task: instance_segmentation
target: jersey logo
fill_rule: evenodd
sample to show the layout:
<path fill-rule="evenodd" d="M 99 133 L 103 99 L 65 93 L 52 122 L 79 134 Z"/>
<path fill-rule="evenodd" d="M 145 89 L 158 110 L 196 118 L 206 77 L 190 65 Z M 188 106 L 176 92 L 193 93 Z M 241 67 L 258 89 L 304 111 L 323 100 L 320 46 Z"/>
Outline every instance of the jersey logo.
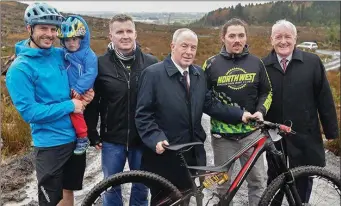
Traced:
<path fill-rule="evenodd" d="M 256 75 L 256 73 L 247 73 L 244 69 L 235 67 L 231 69 L 223 76 L 218 77 L 217 84 L 217 86 L 226 86 L 226 85 L 230 88 L 234 90 L 239 90 L 245 87 L 249 83 L 253 83 Z"/>

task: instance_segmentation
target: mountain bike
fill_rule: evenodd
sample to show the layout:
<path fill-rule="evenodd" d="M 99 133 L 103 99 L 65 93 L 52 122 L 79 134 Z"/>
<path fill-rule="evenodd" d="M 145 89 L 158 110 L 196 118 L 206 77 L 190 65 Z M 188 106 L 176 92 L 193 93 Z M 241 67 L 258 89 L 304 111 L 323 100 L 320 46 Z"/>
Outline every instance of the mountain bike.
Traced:
<path fill-rule="evenodd" d="M 223 164 L 216 166 L 188 166 L 184 158 L 182 158 L 187 169 L 188 176 L 191 180 L 193 185 L 191 189 L 185 191 L 181 191 L 177 188 L 168 180 L 156 174 L 144 171 L 129 171 L 116 174 L 100 182 L 88 193 L 83 201 L 82 206 L 97 205 L 104 193 L 110 189 L 114 190 L 122 185 L 133 183 L 141 183 L 149 187 L 153 185 L 161 186 L 169 195 L 156 203 L 157 206 L 164 206 L 181 205 L 187 201 L 193 196 L 196 200 L 196 204 L 202 206 L 203 192 L 204 187 L 201 183 L 198 187 L 195 181 L 196 178 L 210 177 L 215 174 L 220 173 L 227 172 L 232 164 L 243 154 L 248 150 L 253 149 L 252 153 L 247 162 L 243 165 L 224 195 L 219 195 L 213 192 L 212 196 L 206 204 L 206 206 L 215 195 L 218 199 L 218 203 L 213 204 L 217 206 L 224 206 L 229 205 L 255 163 L 260 156 L 266 151 L 275 167 L 280 175 L 271 182 L 265 190 L 260 200 L 259 205 L 264 206 L 279 202 L 274 197 L 280 192 L 284 193 L 284 200 L 279 205 L 301 206 L 304 205 L 324 205 L 333 206 L 340 205 L 341 197 L 341 181 L 339 176 L 324 168 L 315 166 L 302 166 L 294 168 L 288 168 L 282 152 L 276 149 L 274 142 L 279 141 L 283 136 L 290 138 L 289 134 L 294 133 L 290 126 L 263 121 L 254 121 L 255 130 L 251 135 L 258 131 L 257 137 L 252 140 Z M 295 186 L 295 179 L 309 176 L 313 181 L 312 194 L 307 204 L 302 202 Z M 165 146 L 166 150 L 177 151 L 177 154 L 183 157 L 183 152 L 187 149 L 194 146 L 204 144 L 200 142 L 194 142 L 192 143 Z M 116 205 L 128 205 L 128 198 L 123 195 L 121 199 L 123 201 Z M 195 176 L 191 170 L 196 171 Z M 324 195 L 320 194 L 325 191 Z M 323 187 L 322 189 L 317 187 Z"/>

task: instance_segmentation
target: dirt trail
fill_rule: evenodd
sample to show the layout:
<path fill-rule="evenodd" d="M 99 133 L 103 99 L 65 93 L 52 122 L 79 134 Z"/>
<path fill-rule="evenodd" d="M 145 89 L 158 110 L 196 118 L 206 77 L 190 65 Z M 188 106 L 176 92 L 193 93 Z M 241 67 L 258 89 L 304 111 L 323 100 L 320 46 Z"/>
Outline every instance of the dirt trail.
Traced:
<path fill-rule="evenodd" d="M 3 167 L 2 170 L 4 173 L 2 176 L 2 203 L 7 206 L 33 205 L 37 205 L 37 189 L 33 161 L 33 154 L 31 153 L 27 155 L 12 161 Z M 75 192 L 76 205 L 80 205 L 82 200 L 89 190 L 103 178 L 101 170 L 101 158 L 100 153 L 91 147 L 87 153 L 87 166 L 85 174 L 84 185 L 83 190 Z M 213 165 L 213 154 L 210 141 L 211 137 L 209 132 L 210 128 L 210 123 L 208 115 L 204 115 L 202 121 L 205 130 L 208 135 L 205 143 L 205 147 L 207 152 L 207 161 L 208 165 Z M 327 160 L 327 168 L 339 174 L 340 174 L 340 158 L 335 156 L 331 152 L 327 152 L 326 156 Z M 247 192 L 246 183 L 244 183 L 234 199 L 235 206 L 247 205 Z M 206 202 L 210 192 L 205 190 L 205 195 L 204 202 Z M 235 170 L 241 169 L 238 161 L 236 164 Z M 196 205 L 193 198 L 190 205 Z M 208 204 L 211 205 L 215 202 L 215 199 Z"/>

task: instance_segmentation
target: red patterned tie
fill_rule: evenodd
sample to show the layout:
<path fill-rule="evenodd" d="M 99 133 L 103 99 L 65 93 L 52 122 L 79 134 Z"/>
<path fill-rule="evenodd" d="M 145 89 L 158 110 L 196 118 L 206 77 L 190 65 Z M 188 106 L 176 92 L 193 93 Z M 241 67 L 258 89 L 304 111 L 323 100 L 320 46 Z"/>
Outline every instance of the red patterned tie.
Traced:
<path fill-rule="evenodd" d="M 281 63 L 283 67 L 283 70 L 285 73 L 286 69 L 288 60 L 285 58 L 284 57 L 281 61 Z"/>
<path fill-rule="evenodd" d="M 189 91 L 190 87 L 187 77 L 188 79 L 188 71 L 184 71 L 183 73 L 184 81 L 186 85 L 187 92 L 189 95 Z"/>

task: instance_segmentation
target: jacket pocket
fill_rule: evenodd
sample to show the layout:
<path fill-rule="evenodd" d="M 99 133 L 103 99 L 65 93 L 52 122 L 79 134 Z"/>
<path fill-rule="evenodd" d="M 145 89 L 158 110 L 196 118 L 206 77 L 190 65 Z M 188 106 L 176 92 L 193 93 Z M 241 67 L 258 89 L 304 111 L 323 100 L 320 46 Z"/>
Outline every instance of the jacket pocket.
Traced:
<path fill-rule="evenodd" d="M 304 114 L 303 118 L 305 119 L 302 120 L 303 122 L 302 126 L 303 124 L 305 128 L 304 127 L 304 131 L 309 132 L 307 133 L 311 134 L 313 129 L 312 116 L 309 110 L 307 109 L 304 110 Z"/>
<path fill-rule="evenodd" d="M 137 70 L 135 73 L 135 84 L 136 90 L 138 88 L 138 84 L 142 70 Z"/>

